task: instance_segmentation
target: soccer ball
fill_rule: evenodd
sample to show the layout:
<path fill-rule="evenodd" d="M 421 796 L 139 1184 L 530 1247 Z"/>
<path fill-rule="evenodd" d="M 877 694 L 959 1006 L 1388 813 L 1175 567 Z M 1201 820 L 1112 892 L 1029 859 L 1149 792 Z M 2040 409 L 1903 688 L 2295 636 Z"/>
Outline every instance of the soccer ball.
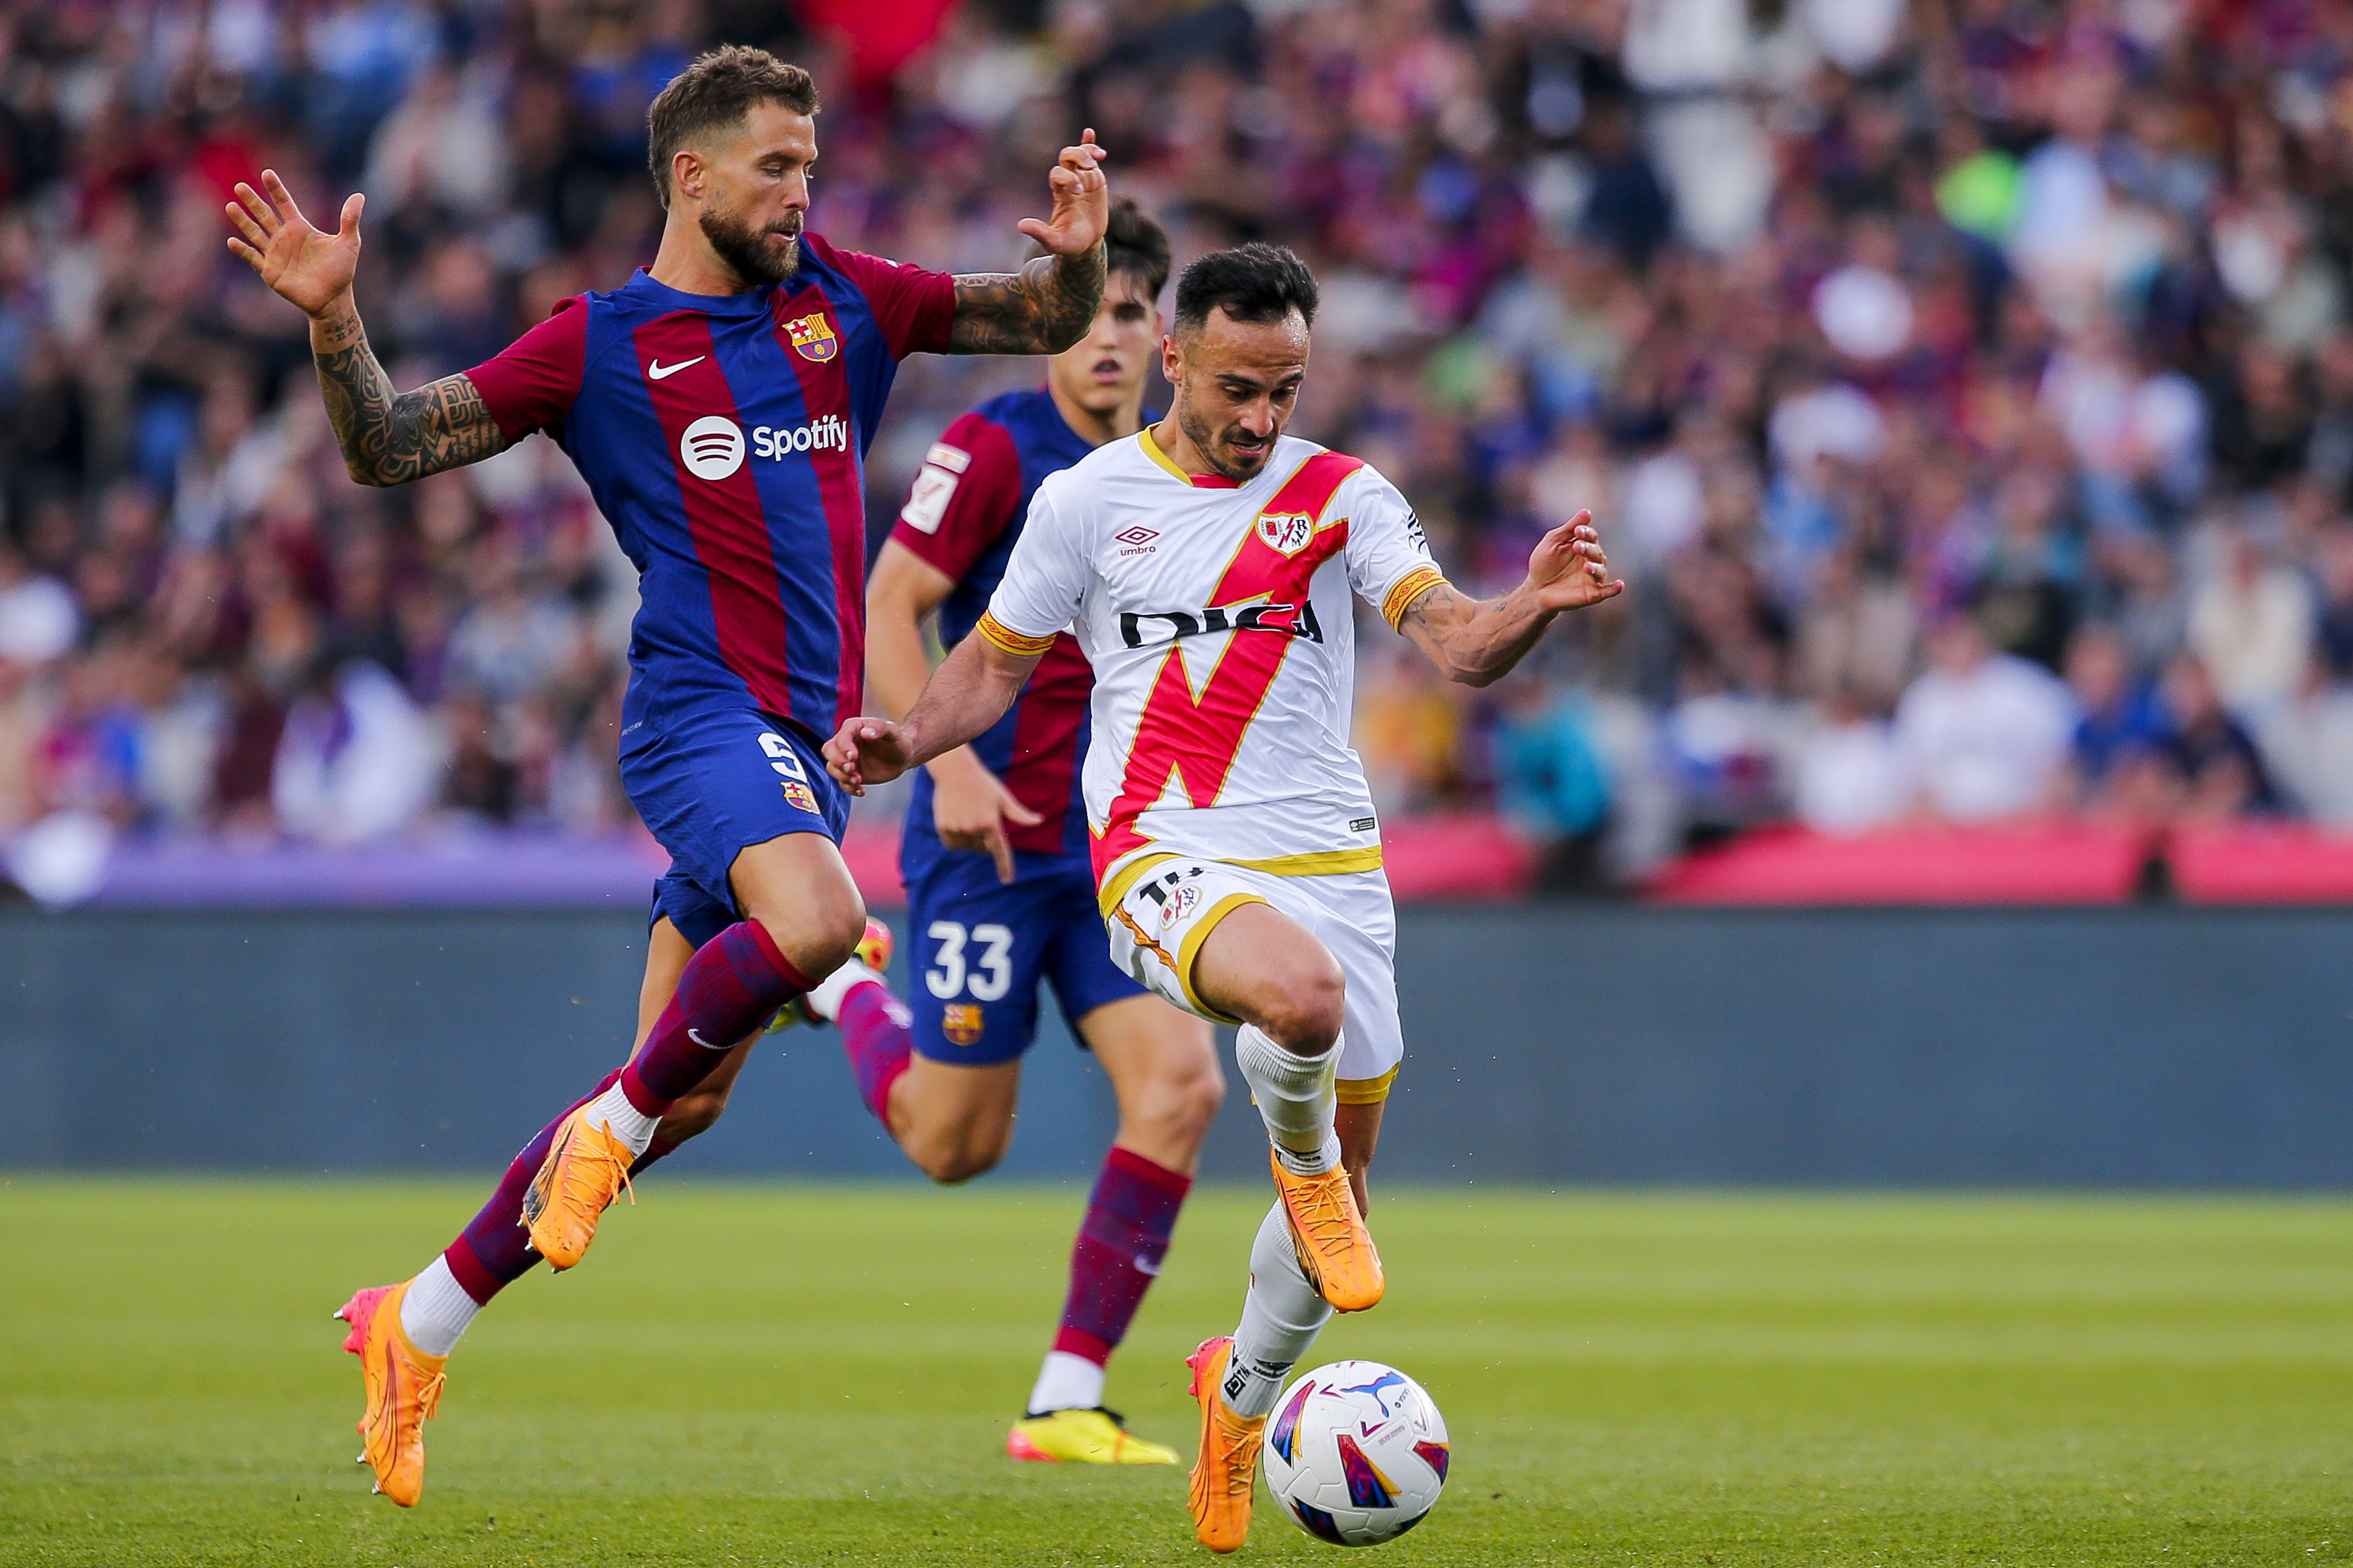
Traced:
<path fill-rule="evenodd" d="M 1449 1470 L 1449 1439 L 1443 1418 L 1425 1391 L 1404 1373 L 1375 1361 L 1345 1360 L 1315 1368 L 1282 1393 L 1263 1439 L 1263 1468 L 1271 1492 L 1294 1523 L 1319 1539 L 1337 1545 L 1366 1546 L 1387 1542 L 1419 1523 L 1437 1501 Z"/>

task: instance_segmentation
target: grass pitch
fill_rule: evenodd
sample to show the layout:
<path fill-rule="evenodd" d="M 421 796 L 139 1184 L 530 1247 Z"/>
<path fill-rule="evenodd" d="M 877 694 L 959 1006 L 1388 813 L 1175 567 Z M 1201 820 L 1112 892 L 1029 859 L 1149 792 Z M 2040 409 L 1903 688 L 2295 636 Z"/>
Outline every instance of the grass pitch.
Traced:
<path fill-rule="evenodd" d="M 1080 1194 L 1072 1190 L 712 1186 L 657 1179 L 571 1277 L 533 1276 L 484 1316 L 453 1361 L 421 1508 L 406 1513 L 369 1496 L 353 1432 L 360 1381 L 327 1315 L 351 1290 L 425 1261 L 472 1205 L 470 1185 L 66 1181 L 19 1177 L 0 1185 L 0 1563 L 53 1564 L 1196 1564 L 1177 1470 L 1014 1466 L 1000 1448 L 1053 1321 Z M 2353 1206 L 2342 1203 L 1565 1195 L 1468 1191 L 1384 1192 L 1375 1215 L 1392 1279 L 1388 1301 L 1327 1331 L 1317 1353 L 1393 1360 L 1425 1382 L 1450 1417 L 1458 1457 L 1437 1516 L 1381 1555 L 1383 1564 L 2284 1564 L 2353 1559 Z M 1142 1433 L 1188 1446 L 1181 1355 L 1231 1322 L 1261 1193 L 1207 1191 L 1190 1205 L 1167 1269 L 1113 1369 L 1112 1397 Z M 1333 1555 L 1263 1506 L 1243 1561 L 1328 1563 Z"/>

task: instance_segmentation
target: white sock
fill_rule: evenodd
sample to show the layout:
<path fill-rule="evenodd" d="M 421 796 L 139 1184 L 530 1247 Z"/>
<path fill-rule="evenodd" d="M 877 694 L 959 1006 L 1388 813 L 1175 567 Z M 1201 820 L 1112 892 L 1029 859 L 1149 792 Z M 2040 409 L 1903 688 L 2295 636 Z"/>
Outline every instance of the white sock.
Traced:
<path fill-rule="evenodd" d="M 1288 1375 L 1312 1345 L 1334 1310 L 1305 1279 L 1299 1267 L 1282 1203 L 1277 1202 L 1261 1223 L 1250 1253 L 1250 1281 L 1221 1394 L 1229 1408 L 1248 1418 L 1270 1414 Z"/>
<path fill-rule="evenodd" d="M 1337 1145 L 1334 1134 L 1336 1108 L 1335 1082 L 1340 1042 L 1318 1057 L 1294 1055 L 1253 1026 L 1244 1026 L 1238 1033 L 1235 1058 L 1252 1093 L 1271 1139 L 1288 1168 L 1300 1174 L 1323 1173 L 1337 1163 Z"/>
<path fill-rule="evenodd" d="M 1062 1409 L 1091 1409 L 1102 1405 L 1105 1381 L 1105 1368 L 1082 1356 L 1060 1351 L 1048 1352 L 1027 1406 L 1029 1415 L 1041 1415 Z"/>
<path fill-rule="evenodd" d="M 652 1140 L 660 1117 L 649 1116 L 635 1108 L 617 1081 L 586 1105 L 583 1121 L 591 1126 L 601 1124 L 636 1155 L 643 1154 Z"/>
<path fill-rule="evenodd" d="M 437 1356 L 448 1355 L 481 1309 L 457 1281 L 445 1258 L 438 1257 L 411 1282 L 401 1300 L 400 1326 L 411 1343 L 422 1353 Z"/>
<path fill-rule="evenodd" d="M 813 1017 L 830 1022 L 837 1017 L 843 1001 L 850 990 L 862 984 L 883 983 L 883 976 L 854 956 L 804 994 L 804 1005 Z"/>
<path fill-rule="evenodd" d="M 1289 1171 L 1297 1175 L 1314 1175 L 1324 1173 L 1339 1167 L 1341 1163 L 1341 1147 L 1335 1131 L 1327 1131 L 1322 1145 L 1313 1151 L 1295 1151 L 1278 1144 L 1274 1145 L 1274 1154 Z"/>

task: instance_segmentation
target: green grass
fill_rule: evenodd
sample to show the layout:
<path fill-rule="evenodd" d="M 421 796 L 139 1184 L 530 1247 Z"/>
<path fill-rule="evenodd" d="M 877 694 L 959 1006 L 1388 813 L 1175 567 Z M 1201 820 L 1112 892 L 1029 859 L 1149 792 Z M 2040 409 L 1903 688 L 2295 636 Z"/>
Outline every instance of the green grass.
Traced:
<path fill-rule="evenodd" d="M 1013 1466 L 998 1447 L 1052 1323 L 1078 1194 L 1063 1190 L 651 1185 L 571 1277 L 533 1276 L 486 1314 L 453 1363 L 423 1506 L 406 1513 L 369 1496 L 353 1428 L 360 1382 L 326 1315 L 350 1290 L 422 1262 L 473 1200 L 453 1184 L 12 1180 L 0 1184 L 0 1563 L 55 1564 L 1137 1564 L 1204 1562 L 1183 1513 L 1181 1472 Z M 1381 1563 L 1776 1564 L 2290 1563 L 2353 1560 L 2353 1205 L 2322 1202 L 1563 1195 L 1452 1190 L 1385 1194 L 1376 1215 L 1393 1283 L 1379 1311 L 1335 1323 L 1318 1352 L 1390 1359 L 1422 1379 L 1450 1416 L 1458 1459 L 1438 1515 L 1381 1555 Z M 1181 1355 L 1231 1322 L 1260 1194 L 1209 1191 L 1193 1203 L 1168 1268 L 1113 1369 L 1113 1397 L 1145 1434 L 1186 1443 Z M 1331 1562 L 1334 1554 L 1262 1508 L 1245 1561 Z"/>

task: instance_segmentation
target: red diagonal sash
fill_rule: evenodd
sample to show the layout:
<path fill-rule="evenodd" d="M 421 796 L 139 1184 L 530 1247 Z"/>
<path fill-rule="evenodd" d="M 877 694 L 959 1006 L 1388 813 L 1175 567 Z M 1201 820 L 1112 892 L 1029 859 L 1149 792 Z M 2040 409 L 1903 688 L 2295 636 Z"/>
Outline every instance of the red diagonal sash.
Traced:
<path fill-rule="evenodd" d="M 1092 856 L 1098 877 L 1118 858 L 1149 841 L 1135 829 L 1135 817 L 1157 803 L 1173 775 L 1195 807 L 1216 804 L 1243 739 L 1295 642 L 1298 619 L 1306 616 L 1314 573 L 1346 544 L 1347 519 L 1324 526 L 1323 517 L 1339 486 L 1363 464 L 1358 459 L 1325 450 L 1307 458 L 1255 518 L 1211 595 L 1209 608 L 1266 601 L 1292 605 L 1287 616 L 1271 616 L 1233 632 L 1198 695 L 1192 689 L 1180 642 L 1171 642 L 1138 721 L 1122 784 Z M 1280 546 L 1303 534 L 1304 541 L 1287 552 Z"/>

